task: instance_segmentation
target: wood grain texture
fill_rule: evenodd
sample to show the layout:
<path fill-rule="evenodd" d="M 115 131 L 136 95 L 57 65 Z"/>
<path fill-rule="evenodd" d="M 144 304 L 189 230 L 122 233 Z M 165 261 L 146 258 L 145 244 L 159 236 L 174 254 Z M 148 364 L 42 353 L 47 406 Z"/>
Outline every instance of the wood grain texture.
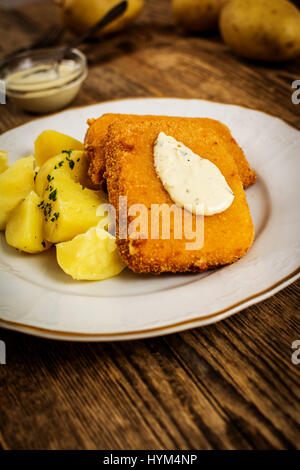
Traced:
<path fill-rule="evenodd" d="M 291 449 L 300 447 L 300 366 L 291 364 L 292 342 L 300 337 L 300 281 L 271 298 L 215 325 L 161 338 L 126 343 L 86 344 L 53 342 L 2 330 L 0 336 L 7 344 L 7 366 L 0 366 L 0 448 L 8 449 Z M 291 81 L 299 79 L 300 61 L 266 66 L 241 60 L 233 56 L 217 35 L 198 36 L 185 34 L 173 26 L 169 11 L 169 0 L 148 0 L 146 9 L 136 25 L 124 33 L 83 47 L 90 60 L 90 74 L 73 106 L 77 106 L 126 97 L 167 96 L 202 98 L 255 108 L 280 117 L 300 130 L 300 107 L 291 103 Z M 31 41 L 57 21 L 57 14 L 51 2 L 6 11 L 0 10 L 1 54 Z M 0 107 L 0 133 L 33 118 L 9 104 Z"/>

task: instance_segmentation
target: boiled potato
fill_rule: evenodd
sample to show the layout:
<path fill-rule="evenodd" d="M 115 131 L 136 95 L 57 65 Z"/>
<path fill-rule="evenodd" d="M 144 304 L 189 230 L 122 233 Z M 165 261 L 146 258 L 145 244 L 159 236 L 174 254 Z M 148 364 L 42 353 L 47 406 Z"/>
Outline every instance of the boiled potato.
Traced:
<path fill-rule="evenodd" d="M 37 194 L 42 197 L 44 192 L 45 187 L 49 184 L 48 177 L 49 174 L 56 170 L 61 170 L 69 174 L 74 181 L 79 183 L 88 188 L 91 184 L 88 177 L 88 168 L 89 164 L 87 152 L 73 150 L 75 151 L 66 151 L 46 161 L 38 171 L 35 180 L 35 186 Z"/>
<path fill-rule="evenodd" d="M 87 233 L 76 236 L 72 241 L 56 244 L 57 261 L 63 271 L 78 280 L 103 280 L 117 275 L 126 267 L 120 256 L 114 237 L 106 231 L 97 227 L 93 227 Z"/>
<path fill-rule="evenodd" d="M 28 195 L 30 191 L 34 190 L 34 156 L 29 156 L 18 160 L 7 169 L 0 175 L 0 230 L 5 229 L 6 223 L 9 215 L 12 210 Z"/>
<path fill-rule="evenodd" d="M 39 135 L 35 141 L 34 145 L 36 166 L 40 167 L 49 159 L 59 154 L 64 150 L 84 150 L 84 145 L 76 139 L 53 130 L 46 130 Z"/>
<path fill-rule="evenodd" d="M 7 160 L 8 162 L 8 153 L 4 151 L 0 151 L 0 174 L 4 172 L 8 167 Z"/>
<path fill-rule="evenodd" d="M 175 21 L 189 31 L 200 32 L 213 30 L 217 28 L 219 15 L 222 7 L 227 0 L 173 0 L 172 5 L 172 10 Z"/>
<path fill-rule="evenodd" d="M 61 8 L 61 16 L 63 25 L 75 33 L 80 34 L 84 33 L 105 15 L 109 10 L 120 2 L 120 0 L 56 0 L 56 3 L 60 4 Z M 115 32 L 123 29 L 133 22 L 144 6 L 144 0 L 128 0 L 128 5 L 126 11 L 121 16 L 101 30 L 97 35 L 102 36 L 105 34 Z"/>
<path fill-rule="evenodd" d="M 258 0 L 249 2 L 248 0 L 230 0 L 223 8 L 220 15 L 220 28 L 223 39 L 235 53 L 244 57 L 257 60 L 276 61 L 291 59 L 300 55 L 300 11 L 292 4 L 286 0 Z"/>
<path fill-rule="evenodd" d="M 21 203 L 11 212 L 7 222 L 5 234 L 7 243 L 19 250 L 29 253 L 38 253 L 46 250 L 52 245 L 44 239 L 43 232 L 43 215 L 40 209 L 41 199 L 34 191 L 31 191 Z"/>
<path fill-rule="evenodd" d="M 85 188 L 78 183 L 74 182 L 68 174 L 60 170 L 54 170 L 49 177 L 49 187 L 45 188 L 41 209 L 43 212 L 45 220 L 44 224 L 45 238 L 52 243 L 56 243 L 69 240 L 75 236 L 85 232 L 90 228 L 96 225 L 104 216 L 97 216 L 97 209 L 100 204 L 107 203 L 106 195 L 101 191 L 93 191 Z"/>

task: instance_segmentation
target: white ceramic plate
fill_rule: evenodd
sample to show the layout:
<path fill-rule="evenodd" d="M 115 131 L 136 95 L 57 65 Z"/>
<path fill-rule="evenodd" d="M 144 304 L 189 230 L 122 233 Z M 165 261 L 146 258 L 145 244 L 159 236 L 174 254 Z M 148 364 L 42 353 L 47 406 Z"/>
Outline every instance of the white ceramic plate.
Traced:
<path fill-rule="evenodd" d="M 278 119 L 262 113 L 240 107 L 199 100 L 163 99 L 128 99 L 74 109 L 34 121 L 0 135 L 0 149 L 7 150 L 11 162 L 32 152 L 34 139 L 45 129 L 55 129 L 80 139 L 84 138 L 87 119 L 109 112 L 118 113 L 155 114 L 215 118 L 228 125 L 237 141 L 242 146 L 251 165 L 258 173 L 258 182 L 246 192 L 256 230 L 256 238 L 253 246 L 247 255 L 236 263 L 216 271 L 202 274 L 169 275 L 165 274 L 160 276 L 137 275 L 127 270 L 117 277 L 101 282 L 76 282 L 62 272 L 55 261 L 55 251 L 33 256 L 18 253 L 6 243 L 2 232 L 0 242 L 0 326 L 49 338 L 86 341 L 122 340 L 155 336 L 201 326 L 221 320 L 276 293 L 299 277 L 300 225 L 300 186 L 299 182 L 300 168 L 300 132 Z"/>

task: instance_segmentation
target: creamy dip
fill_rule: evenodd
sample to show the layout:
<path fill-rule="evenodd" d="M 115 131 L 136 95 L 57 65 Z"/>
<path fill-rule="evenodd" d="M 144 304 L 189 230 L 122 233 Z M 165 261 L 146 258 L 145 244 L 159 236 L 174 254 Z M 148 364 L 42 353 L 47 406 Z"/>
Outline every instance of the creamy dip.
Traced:
<path fill-rule="evenodd" d="M 17 92 L 39 92 L 44 94 L 46 90 L 63 86 L 67 84 L 75 78 L 79 74 L 80 70 L 79 66 L 72 61 L 65 60 L 58 64 L 48 64 L 35 66 L 29 69 L 21 70 L 8 76 L 6 83 L 9 90 Z"/>
<path fill-rule="evenodd" d="M 164 187 L 167 191 L 174 202 L 179 205 L 186 208 L 196 215 L 206 215 L 210 216 L 225 211 L 232 203 L 234 198 L 234 194 L 217 166 L 207 159 L 203 158 L 196 154 L 182 143 L 170 136 L 161 131 L 154 145 L 154 162 L 156 171 Z"/>

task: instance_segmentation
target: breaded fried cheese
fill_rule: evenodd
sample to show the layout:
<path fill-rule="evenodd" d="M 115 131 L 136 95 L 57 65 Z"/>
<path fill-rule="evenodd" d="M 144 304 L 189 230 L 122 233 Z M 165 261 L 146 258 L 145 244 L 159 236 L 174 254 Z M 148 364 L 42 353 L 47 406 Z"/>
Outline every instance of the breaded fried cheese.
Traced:
<path fill-rule="evenodd" d="M 88 173 L 91 180 L 95 187 L 102 185 L 105 169 L 105 155 L 104 150 L 106 139 L 106 135 L 109 125 L 120 115 L 114 114 L 105 114 L 97 119 L 92 119 L 88 120 L 89 127 L 86 133 L 84 144 L 89 157 L 89 168 Z"/>
<path fill-rule="evenodd" d="M 156 119 L 165 119 L 168 121 L 186 120 L 186 122 L 194 122 L 198 123 L 199 128 L 210 128 L 218 132 L 219 139 L 223 139 L 223 144 L 233 157 L 237 166 L 239 174 L 245 189 L 256 181 L 256 173 L 250 166 L 245 156 L 243 151 L 239 146 L 231 134 L 230 130 L 223 124 L 219 121 L 207 118 L 187 118 L 173 117 L 151 116 L 143 116 L 120 114 L 105 114 L 97 119 L 92 119 L 88 121 L 89 127 L 86 134 L 85 141 L 85 147 L 88 153 L 90 161 L 89 173 L 92 183 L 96 186 L 101 186 L 104 178 L 105 168 L 105 155 L 104 148 L 108 126 L 116 119 L 121 119 L 139 121 L 147 120 L 152 121 Z"/>
<path fill-rule="evenodd" d="M 254 229 L 245 194 L 237 166 L 228 145 L 224 141 L 219 127 L 212 128 L 205 125 L 201 126 L 198 119 L 173 118 L 169 119 L 156 117 L 155 119 L 144 118 L 114 120 L 109 127 L 106 138 L 105 154 L 107 186 L 110 203 L 115 207 L 117 215 L 117 241 L 122 258 L 129 268 L 138 273 L 187 272 L 198 272 L 235 262 L 248 252 L 254 238 Z M 153 239 L 151 220 L 153 213 L 153 204 L 173 206 L 174 202 L 158 176 L 154 163 L 154 145 L 161 131 L 174 138 L 202 157 L 211 161 L 221 172 L 234 195 L 233 203 L 223 212 L 202 218 L 204 225 L 204 243 L 202 247 L 190 250 L 191 239 L 183 234 L 181 238 L 177 238 L 178 226 L 175 222 L 175 217 L 171 216 L 169 238 L 164 236 L 160 225 L 159 236 Z M 124 212 L 119 206 L 120 196 L 126 197 L 127 211 L 136 204 L 145 206 L 148 210 L 147 215 L 149 229 L 146 238 L 137 238 L 120 233 L 122 221 L 122 233 L 124 224 Z M 186 210 L 176 205 L 175 210 L 177 216 L 180 212 L 183 222 Z M 126 212 L 125 216 L 128 227 L 134 221 L 134 217 Z M 189 212 L 194 228 L 197 216 Z"/>

